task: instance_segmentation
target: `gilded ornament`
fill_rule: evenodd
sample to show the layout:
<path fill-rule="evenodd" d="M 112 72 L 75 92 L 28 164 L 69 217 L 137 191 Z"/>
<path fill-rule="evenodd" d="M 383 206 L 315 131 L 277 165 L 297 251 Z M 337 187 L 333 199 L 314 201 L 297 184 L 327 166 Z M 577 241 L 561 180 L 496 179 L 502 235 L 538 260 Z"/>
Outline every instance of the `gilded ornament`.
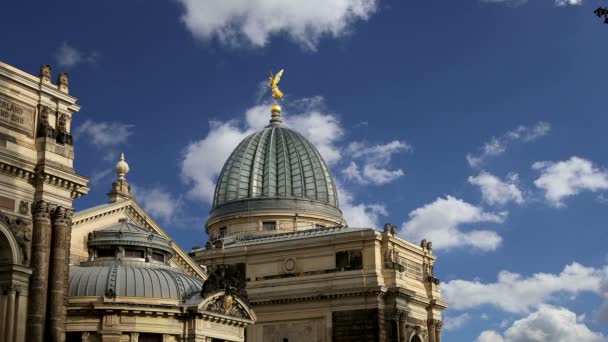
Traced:
<path fill-rule="evenodd" d="M 270 72 L 269 80 L 269 84 L 268 84 L 271 89 L 272 93 L 272 96 L 276 104 L 278 100 L 282 99 L 284 97 L 284 93 L 278 88 L 278 84 L 283 74 L 284 70 L 282 69 L 275 75 L 273 75 L 272 69 Z"/>

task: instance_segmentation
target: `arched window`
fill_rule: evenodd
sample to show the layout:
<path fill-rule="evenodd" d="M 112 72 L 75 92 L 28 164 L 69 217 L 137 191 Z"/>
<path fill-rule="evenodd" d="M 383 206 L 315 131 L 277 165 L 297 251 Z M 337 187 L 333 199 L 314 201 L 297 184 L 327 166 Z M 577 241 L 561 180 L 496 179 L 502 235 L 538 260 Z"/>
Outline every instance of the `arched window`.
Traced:
<path fill-rule="evenodd" d="M 422 339 L 417 335 L 413 337 L 410 341 L 411 342 L 422 342 Z"/>

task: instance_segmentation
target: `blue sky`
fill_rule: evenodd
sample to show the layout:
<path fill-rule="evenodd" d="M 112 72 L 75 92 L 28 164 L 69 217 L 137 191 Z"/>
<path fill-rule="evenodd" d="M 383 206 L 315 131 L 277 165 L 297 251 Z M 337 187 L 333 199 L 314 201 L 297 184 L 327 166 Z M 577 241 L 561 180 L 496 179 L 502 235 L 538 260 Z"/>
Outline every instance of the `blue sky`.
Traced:
<path fill-rule="evenodd" d="M 113 166 L 123 151 L 132 169 L 127 178 L 133 184 L 139 201 L 184 249 L 207 241 L 203 230 L 213 184 L 223 160 L 240 139 L 267 121 L 269 96 L 260 85 L 270 68 L 286 68 L 280 87 L 287 95 L 283 104 L 286 124 L 308 136 L 320 149 L 340 185 L 342 207 L 351 225 L 380 227 L 386 221 L 400 226 L 400 236 L 416 243 L 423 237 L 432 239 L 439 261 L 435 267 L 450 307 L 445 313 L 445 341 L 602 341 L 607 339 L 608 299 L 608 229 L 608 170 L 605 93 L 608 27 L 591 13 L 602 1 L 479 1 L 311 0 L 304 2 L 272 1 L 178 1 L 62 2 L 49 6 L 27 0 L 4 4 L 3 27 L 11 31 L 0 49 L 0 60 L 35 74 L 41 64 L 52 63 L 54 75 L 63 70 L 70 72 L 70 90 L 83 107 L 72 122 L 76 138 L 76 171 L 92 179 L 92 193 L 74 202 L 77 210 L 104 203 L 114 175 Z"/>

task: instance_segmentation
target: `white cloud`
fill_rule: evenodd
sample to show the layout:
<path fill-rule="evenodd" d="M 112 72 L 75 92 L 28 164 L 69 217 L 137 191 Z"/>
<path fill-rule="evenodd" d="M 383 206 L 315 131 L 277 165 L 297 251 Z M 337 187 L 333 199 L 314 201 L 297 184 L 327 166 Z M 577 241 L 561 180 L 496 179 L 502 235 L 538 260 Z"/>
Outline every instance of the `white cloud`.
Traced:
<path fill-rule="evenodd" d="M 320 39 L 325 36 L 336 38 L 349 32 L 353 23 L 359 20 L 366 20 L 377 10 L 377 0 L 318 0 L 296 1 L 268 0 L 179 0 L 184 10 L 181 20 L 195 37 L 205 41 L 217 38 L 221 43 L 233 46 L 246 45 L 258 48 L 266 46 L 272 36 L 284 34 L 306 49 L 314 51 Z"/>
<path fill-rule="evenodd" d="M 460 329 L 463 326 L 469 321 L 470 317 L 468 313 L 464 313 L 456 316 L 448 316 L 444 317 L 443 322 L 443 328 L 448 331 Z"/>
<path fill-rule="evenodd" d="M 112 147 L 126 143 L 132 132 L 133 125 L 116 122 L 96 122 L 89 119 L 77 127 L 74 131 L 75 138 L 83 137 L 87 137 L 93 145 L 95 145 L 100 148 Z"/>
<path fill-rule="evenodd" d="M 528 2 L 528 0 L 480 0 L 481 2 L 490 3 L 503 3 L 511 7 L 518 7 Z M 582 4 L 582 0 L 554 0 L 555 5 L 557 6 L 580 5 Z"/>
<path fill-rule="evenodd" d="M 588 342 L 600 342 L 608 340 L 603 334 L 591 331 L 585 324 L 582 324 L 577 321 L 577 315 L 573 312 L 565 308 L 548 305 L 541 305 L 538 310 L 521 319 L 516 321 L 502 334 L 489 330 L 482 332 L 476 341 L 479 342 L 543 342 L 547 341 L 558 342 L 569 342 L 573 341 Z"/>
<path fill-rule="evenodd" d="M 380 203 L 355 203 L 353 194 L 346 190 L 339 184 L 337 184 L 338 194 L 339 192 L 340 205 L 343 215 L 350 227 L 368 228 L 380 228 L 379 217 L 388 215 L 387 211 L 384 205 Z"/>
<path fill-rule="evenodd" d="M 110 175 L 114 170 L 110 168 L 105 168 L 105 169 L 94 171 L 90 177 L 90 185 L 96 185 L 103 179 Z"/>
<path fill-rule="evenodd" d="M 485 171 L 481 171 L 478 176 L 468 178 L 469 184 L 478 185 L 481 191 L 483 200 L 490 205 L 504 205 L 510 202 L 514 202 L 521 205 L 524 201 L 523 195 L 521 191 L 518 187 L 518 174 L 510 174 L 505 181 Z"/>
<path fill-rule="evenodd" d="M 288 114 L 285 118 L 288 127 L 292 127 L 298 132 L 304 135 L 318 150 L 325 160 L 330 166 L 334 164 L 341 158 L 340 150 L 336 143 L 343 137 L 343 130 L 336 116 L 332 114 L 324 113 L 318 110 L 312 110 L 305 112 L 296 114 L 292 116 Z"/>
<path fill-rule="evenodd" d="M 346 154 L 352 158 L 364 164 L 362 170 L 356 161 L 351 161 L 348 167 L 342 170 L 343 175 L 349 180 L 361 184 L 368 184 L 370 183 L 378 185 L 389 183 L 401 177 L 406 173 L 401 169 L 392 170 L 387 168 L 391 160 L 393 155 L 397 153 L 411 151 L 412 149 L 410 145 L 403 141 L 394 140 L 385 144 L 376 144 L 372 145 L 366 142 L 353 142 L 349 144 L 345 150 Z"/>
<path fill-rule="evenodd" d="M 466 157 L 467 161 L 471 167 L 479 167 L 485 163 L 486 159 L 498 156 L 504 153 L 509 145 L 516 141 L 531 142 L 548 134 L 551 129 L 550 124 L 545 122 L 538 122 L 537 124 L 531 127 L 522 125 L 511 131 L 506 132 L 502 136 L 493 138 L 488 142 L 479 148 L 480 152 L 476 155 L 469 153 Z"/>
<path fill-rule="evenodd" d="M 555 0 L 555 4 L 558 6 L 564 6 L 573 5 L 571 6 L 578 5 L 582 5 L 582 0 Z"/>
<path fill-rule="evenodd" d="M 477 280 L 472 281 L 464 280 L 452 280 L 441 284 L 442 294 L 445 300 L 450 303 L 451 309 L 462 310 L 487 305 L 495 306 L 507 312 L 516 313 L 526 313 L 542 304 L 554 299 L 557 294 L 564 293 L 576 295 L 582 292 L 600 293 L 600 283 L 606 276 L 606 270 L 590 267 L 586 267 L 578 263 L 574 262 L 563 269 L 559 274 L 543 273 L 536 273 L 529 277 L 503 270 L 498 275 L 497 281 L 493 283 L 483 283 Z"/>
<path fill-rule="evenodd" d="M 598 316 L 598 320 L 603 323 L 608 323 L 608 276 L 607 276 L 603 278 L 600 284 L 600 289 L 599 291 L 604 300 L 602 305 L 599 310 Z M 608 270 L 605 270 L 605 273 L 608 274 Z"/>
<path fill-rule="evenodd" d="M 240 141 L 253 132 L 253 129 L 241 129 L 236 121 L 223 122 L 211 121 L 209 131 L 206 137 L 201 140 L 190 143 L 186 148 L 182 162 L 181 171 L 182 175 L 186 181 L 192 185 L 189 195 L 195 198 L 205 202 L 211 203 L 215 187 L 215 181 L 224 163 L 230 154 L 236 147 Z"/>
<path fill-rule="evenodd" d="M 162 220 L 166 222 L 171 222 L 176 219 L 176 215 L 180 210 L 182 203 L 181 199 L 172 197 L 172 194 L 159 187 L 145 188 L 132 185 L 131 190 L 135 197 L 137 202 L 142 205 L 142 206 L 147 213 L 154 217 Z"/>
<path fill-rule="evenodd" d="M 444 198 L 438 198 L 433 202 L 410 212 L 408 221 L 403 224 L 399 236 L 409 241 L 414 241 L 425 239 L 432 241 L 434 247 L 447 249 L 459 247 L 470 247 L 485 251 L 496 250 L 501 243 L 502 239 L 496 232 L 487 230 L 474 230 L 464 231 L 462 225 L 468 225 L 478 223 L 502 223 L 506 216 L 506 212 L 495 213 L 483 211 L 483 209 L 451 196 Z"/>
<path fill-rule="evenodd" d="M 55 53 L 55 58 L 60 66 L 67 67 L 71 67 L 83 63 L 93 63 L 98 59 L 98 54 L 94 52 L 88 53 L 84 53 L 64 41 Z"/>
<path fill-rule="evenodd" d="M 486 330 L 481 333 L 475 341 L 476 342 L 504 342 L 504 340 L 502 336 L 498 333 L 494 331 L 488 330 Z"/>
<path fill-rule="evenodd" d="M 532 168 L 540 172 L 540 177 L 534 181 L 535 186 L 545 191 L 545 199 L 555 206 L 559 207 L 564 205 L 562 201 L 563 198 L 575 195 L 584 190 L 588 190 L 594 192 L 608 189 L 608 171 L 599 169 L 593 166 L 592 162 L 575 156 L 566 161 L 552 162 L 545 161 L 533 163 Z"/>

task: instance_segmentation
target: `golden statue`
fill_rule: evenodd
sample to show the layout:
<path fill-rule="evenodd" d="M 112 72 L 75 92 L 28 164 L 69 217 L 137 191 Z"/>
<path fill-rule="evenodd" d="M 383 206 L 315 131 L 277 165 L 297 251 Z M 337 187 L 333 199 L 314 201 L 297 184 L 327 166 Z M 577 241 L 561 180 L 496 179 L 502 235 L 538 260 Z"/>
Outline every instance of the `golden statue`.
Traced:
<path fill-rule="evenodd" d="M 270 86 L 272 92 L 272 96 L 275 101 L 275 105 L 277 102 L 277 100 L 282 99 L 284 96 L 283 92 L 278 88 L 278 84 L 284 71 L 282 68 L 276 75 L 273 75 L 272 69 L 270 72 L 269 83 L 269 88 Z"/>

